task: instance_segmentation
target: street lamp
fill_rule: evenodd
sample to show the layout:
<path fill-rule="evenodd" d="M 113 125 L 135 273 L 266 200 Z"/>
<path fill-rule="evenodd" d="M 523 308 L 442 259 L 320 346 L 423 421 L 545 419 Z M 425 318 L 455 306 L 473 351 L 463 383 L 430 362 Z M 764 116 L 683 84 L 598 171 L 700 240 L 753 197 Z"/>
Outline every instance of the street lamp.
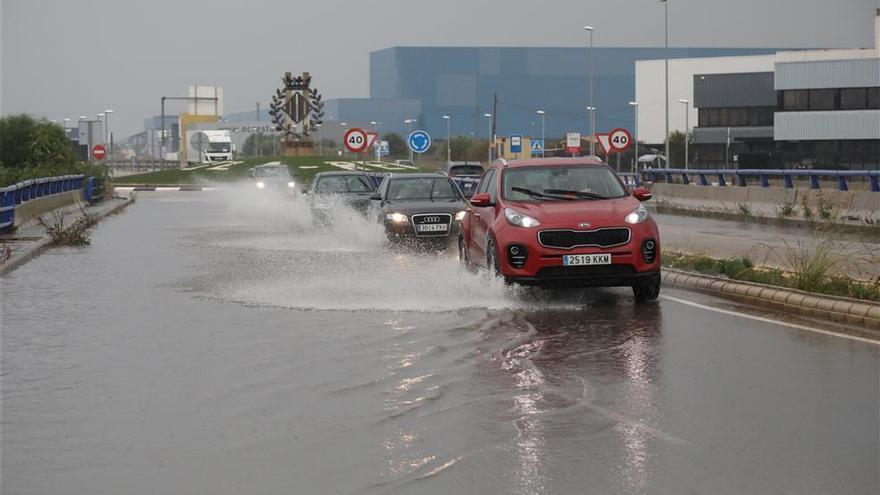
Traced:
<path fill-rule="evenodd" d="M 685 133 L 685 169 L 689 169 L 689 159 L 688 152 L 689 140 L 688 136 L 689 132 L 689 108 L 690 100 L 686 99 L 678 99 L 679 102 L 685 105 L 685 120 L 686 124 Z"/>
<path fill-rule="evenodd" d="M 594 99 L 594 81 L 593 58 L 593 38 L 594 28 L 591 26 L 585 26 L 585 30 L 589 33 L 590 40 L 589 61 L 590 83 L 589 106 L 595 110 Z M 595 144 L 593 137 L 595 134 L 595 126 L 594 113 L 591 112 L 589 116 L 590 137 L 590 155 L 595 156 Z"/>
<path fill-rule="evenodd" d="M 492 141 L 492 113 L 484 113 L 484 115 L 488 120 L 489 128 L 488 126 L 487 142 L 489 143 L 488 148 L 488 164 L 491 165 L 492 163 L 492 149 L 494 145 Z"/>
<path fill-rule="evenodd" d="M 638 126 L 638 102 L 634 101 L 630 101 L 629 105 L 633 106 L 635 116 L 634 120 L 635 142 L 635 157 L 634 166 L 631 171 L 637 172 L 639 154 L 638 145 L 639 147 Z"/>
<path fill-rule="evenodd" d="M 670 152 L 669 139 L 669 40 L 668 17 L 668 0 L 658 0 L 659 2 L 664 3 L 665 19 L 665 156 L 665 168 L 669 168 L 669 156 Z"/>
<path fill-rule="evenodd" d="M 110 131 L 110 126 L 109 122 L 110 116 L 114 111 L 113 109 L 107 109 L 104 111 L 105 115 L 105 143 L 108 143 L 110 146 L 110 151 L 109 155 L 112 160 L 113 157 L 113 148 L 112 135 Z"/>
<path fill-rule="evenodd" d="M 542 158 L 546 157 L 545 156 L 545 151 L 546 147 L 545 136 L 546 112 L 543 110 L 538 110 L 536 113 L 541 116 L 542 128 L 541 139 L 542 143 L 541 150 Z"/>
<path fill-rule="evenodd" d="M 587 109 L 589 117 L 590 122 L 594 122 L 595 118 L 596 107 L 592 106 L 588 106 Z M 591 156 L 595 156 L 595 144 L 594 140 L 595 138 L 595 134 L 590 135 L 590 150 Z"/>
<path fill-rule="evenodd" d="M 408 131 L 407 140 L 409 140 L 409 137 L 412 133 L 412 124 L 418 121 L 416 120 L 418 119 L 407 119 L 403 122 L 407 124 L 408 124 Z M 410 163 L 413 163 L 414 157 L 412 148 L 408 145 L 409 151 L 409 157 Z"/>
<path fill-rule="evenodd" d="M 443 115 L 443 119 L 446 120 L 447 128 L 447 162 L 451 162 L 451 134 L 450 127 L 451 117 L 447 115 Z"/>

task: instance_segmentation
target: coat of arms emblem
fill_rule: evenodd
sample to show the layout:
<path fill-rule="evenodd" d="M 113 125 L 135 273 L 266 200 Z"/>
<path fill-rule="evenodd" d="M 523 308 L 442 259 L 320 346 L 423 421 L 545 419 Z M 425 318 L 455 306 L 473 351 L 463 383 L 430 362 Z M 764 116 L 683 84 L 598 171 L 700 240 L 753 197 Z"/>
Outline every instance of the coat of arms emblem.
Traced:
<path fill-rule="evenodd" d="M 310 135 L 322 123 L 324 103 L 321 96 L 316 89 L 311 88 L 311 74 L 303 71 L 302 75 L 294 78 L 290 72 L 286 72 L 282 78 L 282 87 L 277 89 L 270 105 L 269 114 L 278 131 L 282 132 L 286 141 L 299 140 Z"/>

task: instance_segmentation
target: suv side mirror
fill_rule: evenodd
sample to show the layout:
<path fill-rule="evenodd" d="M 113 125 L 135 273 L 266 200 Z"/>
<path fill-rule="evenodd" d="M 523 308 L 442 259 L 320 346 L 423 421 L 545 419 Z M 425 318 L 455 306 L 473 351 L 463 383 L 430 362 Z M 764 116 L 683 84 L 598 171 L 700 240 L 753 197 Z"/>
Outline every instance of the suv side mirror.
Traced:
<path fill-rule="evenodd" d="M 652 199 L 652 193 L 649 189 L 642 187 L 637 187 L 632 189 L 632 193 L 635 198 L 640 201 L 646 201 Z"/>
<path fill-rule="evenodd" d="M 375 192 L 371 194 L 370 199 L 372 201 L 381 201 L 382 199 L 382 197 L 380 193 L 379 192 Z"/>
<path fill-rule="evenodd" d="M 472 206 L 479 207 L 484 207 L 491 206 L 491 196 L 487 193 L 479 193 L 481 194 L 476 194 L 471 197 L 470 202 Z"/>

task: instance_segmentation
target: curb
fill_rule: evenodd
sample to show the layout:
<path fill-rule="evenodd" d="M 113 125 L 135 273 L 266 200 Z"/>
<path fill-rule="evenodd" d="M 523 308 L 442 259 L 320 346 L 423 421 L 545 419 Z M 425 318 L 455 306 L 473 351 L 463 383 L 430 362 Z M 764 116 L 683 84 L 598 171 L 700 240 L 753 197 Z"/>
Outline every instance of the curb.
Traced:
<path fill-rule="evenodd" d="M 773 307 L 804 316 L 816 317 L 835 322 L 855 325 L 874 330 L 880 330 L 880 304 L 874 302 L 831 296 L 821 295 L 798 290 L 749 282 L 737 281 L 669 268 L 663 268 L 663 282 L 677 287 L 722 295 L 756 304 Z"/>
<path fill-rule="evenodd" d="M 118 186 L 114 187 L 114 191 L 130 192 L 132 191 L 136 192 L 171 191 L 195 192 L 198 191 L 212 191 L 218 189 L 214 187 L 206 187 L 190 185 L 178 186 L 165 186 L 143 185 L 136 185 L 132 186 Z"/>
<path fill-rule="evenodd" d="M 38 255 L 42 250 L 51 245 L 52 241 L 50 237 L 44 236 L 27 247 L 0 266 L 0 278 L 6 275 Z M 105 218 L 122 210 L 134 202 L 134 197 L 129 197 L 123 202 L 107 210 L 100 212 L 92 217 L 96 223 Z"/>

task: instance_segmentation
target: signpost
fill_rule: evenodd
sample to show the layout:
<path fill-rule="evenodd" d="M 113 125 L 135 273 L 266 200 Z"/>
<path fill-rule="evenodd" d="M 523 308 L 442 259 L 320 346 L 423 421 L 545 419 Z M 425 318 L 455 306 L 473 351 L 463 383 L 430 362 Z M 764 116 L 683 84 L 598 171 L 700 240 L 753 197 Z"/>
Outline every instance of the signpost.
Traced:
<path fill-rule="evenodd" d="M 106 150 L 103 144 L 95 144 L 92 150 L 92 156 L 97 160 L 103 160 L 106 155 Z"/>
<path fill-rule="evenodd" d="M 368 134 L 363 129 L 357 128 L 350 128 L 345 134 L 343 140 L 345 146 L 351 153 L 362 153 L 368 146 Z"/>
<path fill-rule="evenodd" d="M 617 128 L 609 133 L 598 133 L 595 135 L 606 155 L 607 156 L 613 153 L 618 153 L 617 167 L 619 173 L 620 170 L 620 155 L 630 147 L 632 143 L 632 138 L 629 132 L 625 129 L 621 128 Z"/>
<path fill-rule="evenodd" d="M 431 145 L 431 137 L 425 130 L 416 130 L 411 133 L 408 138 L 408 145 L 411 150 L 416 153 L 421 154 L 427 151 Z"/>
<path fill-rule="evenodd" d="M 544 149 L 544 141 L 540 139 L 536 139 L 531 141 L 531 155 L 541 155 Z"/>
<path fill-rule="evenodd" d="M 518 154 L 522 153 L 522 135 L 510 135 L 510 152 L 513 153 Z"/>
<path fill-rule="evenodd" d="M 580 144 L 581 140 L 581 136 L 580 133 L 567 133 L 566 140 L 566 152 L 571 154 L 574 156 L 579 153 L 581 148 Z"/>
<path fill-rule="evenodd" d="M 390 149 L 388 141 L 383 140 L 375 142 L 375 147 L 376 151 L 377 161 L 381 161 L 381 157 L 385 157 L 390 155 Z"/>

